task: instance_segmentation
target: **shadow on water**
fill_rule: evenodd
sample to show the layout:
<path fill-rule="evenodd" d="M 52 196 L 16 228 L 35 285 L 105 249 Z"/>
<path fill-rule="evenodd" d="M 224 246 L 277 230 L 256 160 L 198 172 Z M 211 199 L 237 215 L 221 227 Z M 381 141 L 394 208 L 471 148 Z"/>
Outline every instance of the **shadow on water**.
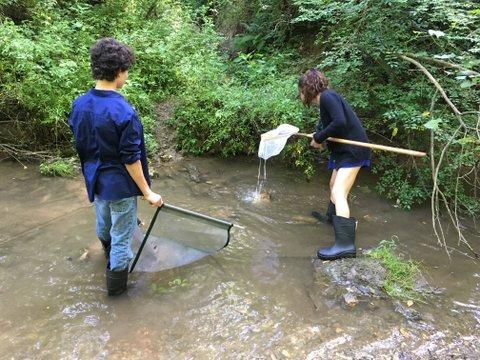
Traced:
<path fill-rule="evenodd" d="M 348 358 L 372 358 L 398 356 L 405 353 L 412 358 L 424 358 L 432 351 L 438 351 L 469 337 L 477 341 L 480 325 L 480 272 L 477 264 L 457 254 L 450 261 L 433 239 L 427 208 L 408 213 L 396 209 L 373 192 L 374 179 L 367 173 L 362 174 L 351 198 L 352 211 L 360 221 L 357 238 L 360 248 L 374 247 L 381 240 L 397 236 L 401 253 L 420 261 L 433 285 L 447 289 L 432 303 L 414 305 L 423 315 L 421 322 L 408 321 L 396 312 L 389 301 L 377 301 L 348 308 L 336 298 L 318 291 L 312 265 L 315 250 L 334 241 L 331 229 L 309 219 L 310 210 L 325 208 L 328 198 L 327 190 L 328 174 L 322 172 L 310 182 L 305 182 L 297 173 L 269 163 L 269 181 L 259 190 L 255 185 L 257 164 L 247 159 L 230 162 L 213 159 L 197 159 L 193 161 L 162 169 L 153 186 L 170 203 L 231 221 L 241 226 L 234 229 L 231 245 L 215 255 L 202 258 L 185 266 L 152 273 L 140 272 L 130 275 L 128 294 L 113 300 L 106 296 L 104 281 L 105 259 L 95 235 L 93 210 L 85 199 L 82 180 L 51 179 L 38 176 L 33 169 L 25 170 L 13 163 L 0 163 L 0 194 L 3 211 L 0 224 L 0 358 L 192 358 L 219 359 L 256 358 L 263 359 L 300 358 L 319 359 L 340 356 Z M 139 217 L 147 223 L 155 211 L 140 201 Z M 184 166 L 193 164 L 200 175 L 192 179 L 191 172 L 182 171 Z M 260 201 L 253 201 L 255 192 L 268 194 Z M 455 303 L 472 305 L 470 310 Z"/>

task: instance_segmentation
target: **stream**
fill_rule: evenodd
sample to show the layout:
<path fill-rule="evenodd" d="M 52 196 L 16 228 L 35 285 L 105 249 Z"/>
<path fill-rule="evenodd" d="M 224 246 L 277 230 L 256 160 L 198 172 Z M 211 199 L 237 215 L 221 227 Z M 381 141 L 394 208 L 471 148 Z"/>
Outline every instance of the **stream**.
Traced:
<path fill-rule="evenodd" d="M 334 233 L 328 226 L 316 223 L 309 215 L 310 211 L 326 209 L 329 173 L 321 169 L 309 183 L 297 172 L 270 162 L 266 196 L 256 197 L 257 160 L 245 158 L 230 160 L 199 158 L 160 168 L 152 186 L 168 203 L 230 221 L 240 226 L 233 229 L 230 245 L 222 251 L 185 266 L 160 272 L 134 272 L 129 278 L 129 292 L 118 298 L 108 298 L 105 289 L 105 258 L 95 234 L 93 206 L 87 202 L 82 176 L 71 179 L 41 177 L 32 163 L 27 169 L 14 162 L 0 162 L 0 330 L 0 359 L 354 359 L 480 358 L 480 269 L 478 263 L 454 251 L 451 260 L 438 245 L 432 231 L 429 207 L 406 212 L 398 209 L 374 192 L 375 176 L 362 170 L 350 198 L 352 216 L 358 217 L 357 248 L 367 249 L 376 246 L 381 240 L 395 238 L 401 253 L 421 262 L 424 275 L 433 286 L 444 290 L 432 300 L 412 305 L 422 315 L 419 321 L 409 320 L 396 311 L 390 300 L 359 304 L 351 308 L 335 298 L 316 292 L 313 262 L 317 247 L 331 245 Z M 139 217 L 147 226 L 154 212 L 153 208 L 139 200 Z M 454 232 L 449 234 L 452 246 L 457 243 Z"/>

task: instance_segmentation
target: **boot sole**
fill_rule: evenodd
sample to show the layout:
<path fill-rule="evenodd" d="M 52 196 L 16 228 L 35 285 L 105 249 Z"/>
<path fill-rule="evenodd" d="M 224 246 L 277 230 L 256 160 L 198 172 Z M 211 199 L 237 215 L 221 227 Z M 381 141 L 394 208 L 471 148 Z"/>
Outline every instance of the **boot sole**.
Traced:
<path fill-rule="evenodd" d="M 319 256 L 321 255 L 317 254 L 317 257 L 322 260 L 334 260 L 344 258 L 356 258 L 356 251 L 355 253 L 347 252 L 343 252 L 338 254 L 330 256 Z"/>

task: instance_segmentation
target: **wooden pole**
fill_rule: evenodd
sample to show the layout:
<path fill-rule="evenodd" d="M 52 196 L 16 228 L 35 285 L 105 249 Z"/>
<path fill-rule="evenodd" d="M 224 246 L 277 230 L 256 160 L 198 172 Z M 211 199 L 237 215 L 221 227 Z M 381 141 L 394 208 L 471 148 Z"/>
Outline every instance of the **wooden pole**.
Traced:
<path fill-rule="evenodd" d="M 380 150 L 398 153 L 408 155 L 421 157 L 428 155 L 424 152 L 415 151 L 413 150 L 400 148 L 382 145 L 349 140 L 330 137 L 326 139 L 328 141 L 345 144 L 358 146 L 363 147 Z M 297 133 L 293 135 L 310 138 L 313 138 L 313 134 Z"/>

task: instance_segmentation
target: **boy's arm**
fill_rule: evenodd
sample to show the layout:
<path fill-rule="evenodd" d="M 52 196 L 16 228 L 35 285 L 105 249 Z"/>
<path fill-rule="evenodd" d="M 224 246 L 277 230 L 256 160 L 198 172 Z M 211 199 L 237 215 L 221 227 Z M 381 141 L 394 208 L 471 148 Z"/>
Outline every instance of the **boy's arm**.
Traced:
<path fill-rule="evenodd" d="M 145 199 L 153 206 L 160 206 L 163 204 L 163 200 L 161 196 L 151 190 L 145 178 L 143 171 L 142 165 L 140 159 L 131 164 L 124 164 L 129 174 L 132 178 L 141 191 Z"/>
<path fill-rule="evenodd" d="M 163 203 L 162 197 L 151 190 L 145 176 L 140 158 L 141 156 L 141 151 L 140 147 L 143 135 L 141 124 L 136 115 L 134 115 L 124 123 L 121 130 L 122 134 L 119 149 L 120 160 L 125 166 L 129 174 L 139 188 L 146 200 L 153 206 L 161 206 Z"/>

